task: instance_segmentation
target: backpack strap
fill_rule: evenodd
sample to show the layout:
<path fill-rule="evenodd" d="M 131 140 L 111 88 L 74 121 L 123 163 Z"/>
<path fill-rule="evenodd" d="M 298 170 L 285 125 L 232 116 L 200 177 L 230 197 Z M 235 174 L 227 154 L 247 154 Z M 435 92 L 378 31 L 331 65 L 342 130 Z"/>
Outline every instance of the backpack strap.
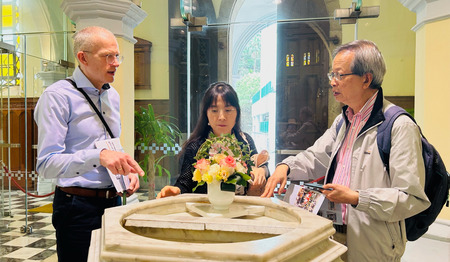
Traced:
<path fill-rule="evenodd" d="M 386 110 L 384 113 L 385 121 L 382 122 L 378 128 L 377 135 L 377 144 L 382 161 L 388 173 L 389 173 L 389 159 L 391 147 L 391 133 L 394 122 L 400 115 L 407 115 L 413 122 L 417 124 L 414 118 L 407 112 L 402 108 L 398 106 L 394 105 Z M 422 133 L 419 126 L 420 131 L 422 135 Z"/>

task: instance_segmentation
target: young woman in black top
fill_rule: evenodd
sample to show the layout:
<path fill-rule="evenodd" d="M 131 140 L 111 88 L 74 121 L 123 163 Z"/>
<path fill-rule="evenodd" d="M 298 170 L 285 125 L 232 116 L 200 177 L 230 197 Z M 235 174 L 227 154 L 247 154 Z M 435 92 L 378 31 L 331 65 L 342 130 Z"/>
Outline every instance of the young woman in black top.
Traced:
<path fill-rule="evenodd" d="M 253 140 L 250 135 L 241 131 L 240 126 L 240 121 L 241 111 L 238 98 L 234 89 L 228 84 L 224 82 L 218 82 L 210 85 L 202 99 L 199 119 L 193 132 L 189 138 L 184 144 L 180 156 L 181 172 L 174 186 L 165 186 L 158 195 L 157 198 L 177 195 L 183 193 L 207 193 L 207 185 L 200 186 L 193 192 L 193 190 L 196 186 L 197 182 L 192 180 L 193 174 L 193 164 L 196 163 L 195 157 L 199 148 L 205 142 L 211 131 L 217 136 L 224 134 L 234 134 L 239 142 L 243 142 L 242 146 L 249 147 L 251 156 L 258 153 Z M 253 183 L 252 187 L 260 187 L 265 184 L 269 174 L 267 163 L 259 167 L 253 167 L 252 171 Z M 235 193 L 240 194 L 246 194 L 248 187 Z"/>

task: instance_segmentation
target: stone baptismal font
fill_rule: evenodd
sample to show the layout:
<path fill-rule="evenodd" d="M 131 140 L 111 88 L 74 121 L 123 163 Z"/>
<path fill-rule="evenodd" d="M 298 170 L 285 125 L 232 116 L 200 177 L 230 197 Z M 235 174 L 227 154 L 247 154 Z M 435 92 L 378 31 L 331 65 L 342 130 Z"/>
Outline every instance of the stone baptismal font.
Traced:
<path fill-rule="evenodd" d="M 107 209 L 103 217 L 102 229 L 93 231 L 88 261 L 195 261 L 341 261 L 339 256 L 346 252 L 346 247 L 330 239 L 335 231 L 332 225 L 332 221 L 313 214 L 275 198 L 265 198 L 245 196 L 236 196 L 228 211 L 219 211 L 212 208 L 205 194 L 183 194 L 178 196 L 154 200 Z"/>

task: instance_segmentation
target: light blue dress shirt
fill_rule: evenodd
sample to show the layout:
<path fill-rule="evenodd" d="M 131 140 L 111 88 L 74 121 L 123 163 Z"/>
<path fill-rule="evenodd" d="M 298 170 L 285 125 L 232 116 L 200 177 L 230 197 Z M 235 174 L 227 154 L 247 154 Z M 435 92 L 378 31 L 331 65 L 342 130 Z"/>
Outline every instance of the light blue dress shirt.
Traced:
<path fill-rule="evenodd" d="M 100 119 L 82 93 L 65 80 L 61 80 L 47 87 L 39 99 L 35 109 L 34 117 L 38 127 L 37 172 L 45 178 L 56 179 L 56 184 L 61 187 L 72 186 L 79 186 L 89 188 L 102 188 L 114 186 L 105 167 L 100 165 L 99 155 L 101 150 L 95 147 L 95 142 L 111 138 Z M 115 137 L 119 137 L 121 132 L 120 119 L 120 98 L 118 92 L 113 88 L 105 89 L 101 92 L 93 86 L 80 69 L 76 68 L 72 77 L 79 88 L 83 88 L 100 111 Z"/>

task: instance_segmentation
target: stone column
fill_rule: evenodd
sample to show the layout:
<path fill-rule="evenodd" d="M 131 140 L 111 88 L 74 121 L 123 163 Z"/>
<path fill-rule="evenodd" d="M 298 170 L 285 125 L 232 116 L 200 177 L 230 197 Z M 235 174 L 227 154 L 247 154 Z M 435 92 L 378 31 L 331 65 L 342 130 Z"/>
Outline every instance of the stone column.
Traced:
<path fill-rule="evenodd" d="M 446 0 L 399 0 L 404 6 L 417 14 L 417 23 L 412 29 L 416 34 L 415 87 L 415 117 L 427 138 L 438 150 L 448 169 L 450 168 L 450 121 L 448 121 L 448 112 L 450 112 L 450 87 L 449 82 L 450 62 L 450 1 Z M 440 217 L 450 219 L 450 209 L 445 207 L 441 213 Z"/>
<path fill-rule="evenodd" d="M 121 120 L 122 124 L 121 143 L 125 151 L 132 156 L 134 156 L 134 45 L 136 41 L 133 37 L 133 31 L 136 26 L 142 22 L 148 14 L 130 0 L 63 0 L 61 7 L 63 11 L 76 25 L 76 29 L 79 30 L 89 26 L 100 26 L 109 30 L 114 33 L 118 40 L 120 51 L 125 58 L 118 70 L 114 82 L 112 85 L 119 93 L 121 97 Z"/>

